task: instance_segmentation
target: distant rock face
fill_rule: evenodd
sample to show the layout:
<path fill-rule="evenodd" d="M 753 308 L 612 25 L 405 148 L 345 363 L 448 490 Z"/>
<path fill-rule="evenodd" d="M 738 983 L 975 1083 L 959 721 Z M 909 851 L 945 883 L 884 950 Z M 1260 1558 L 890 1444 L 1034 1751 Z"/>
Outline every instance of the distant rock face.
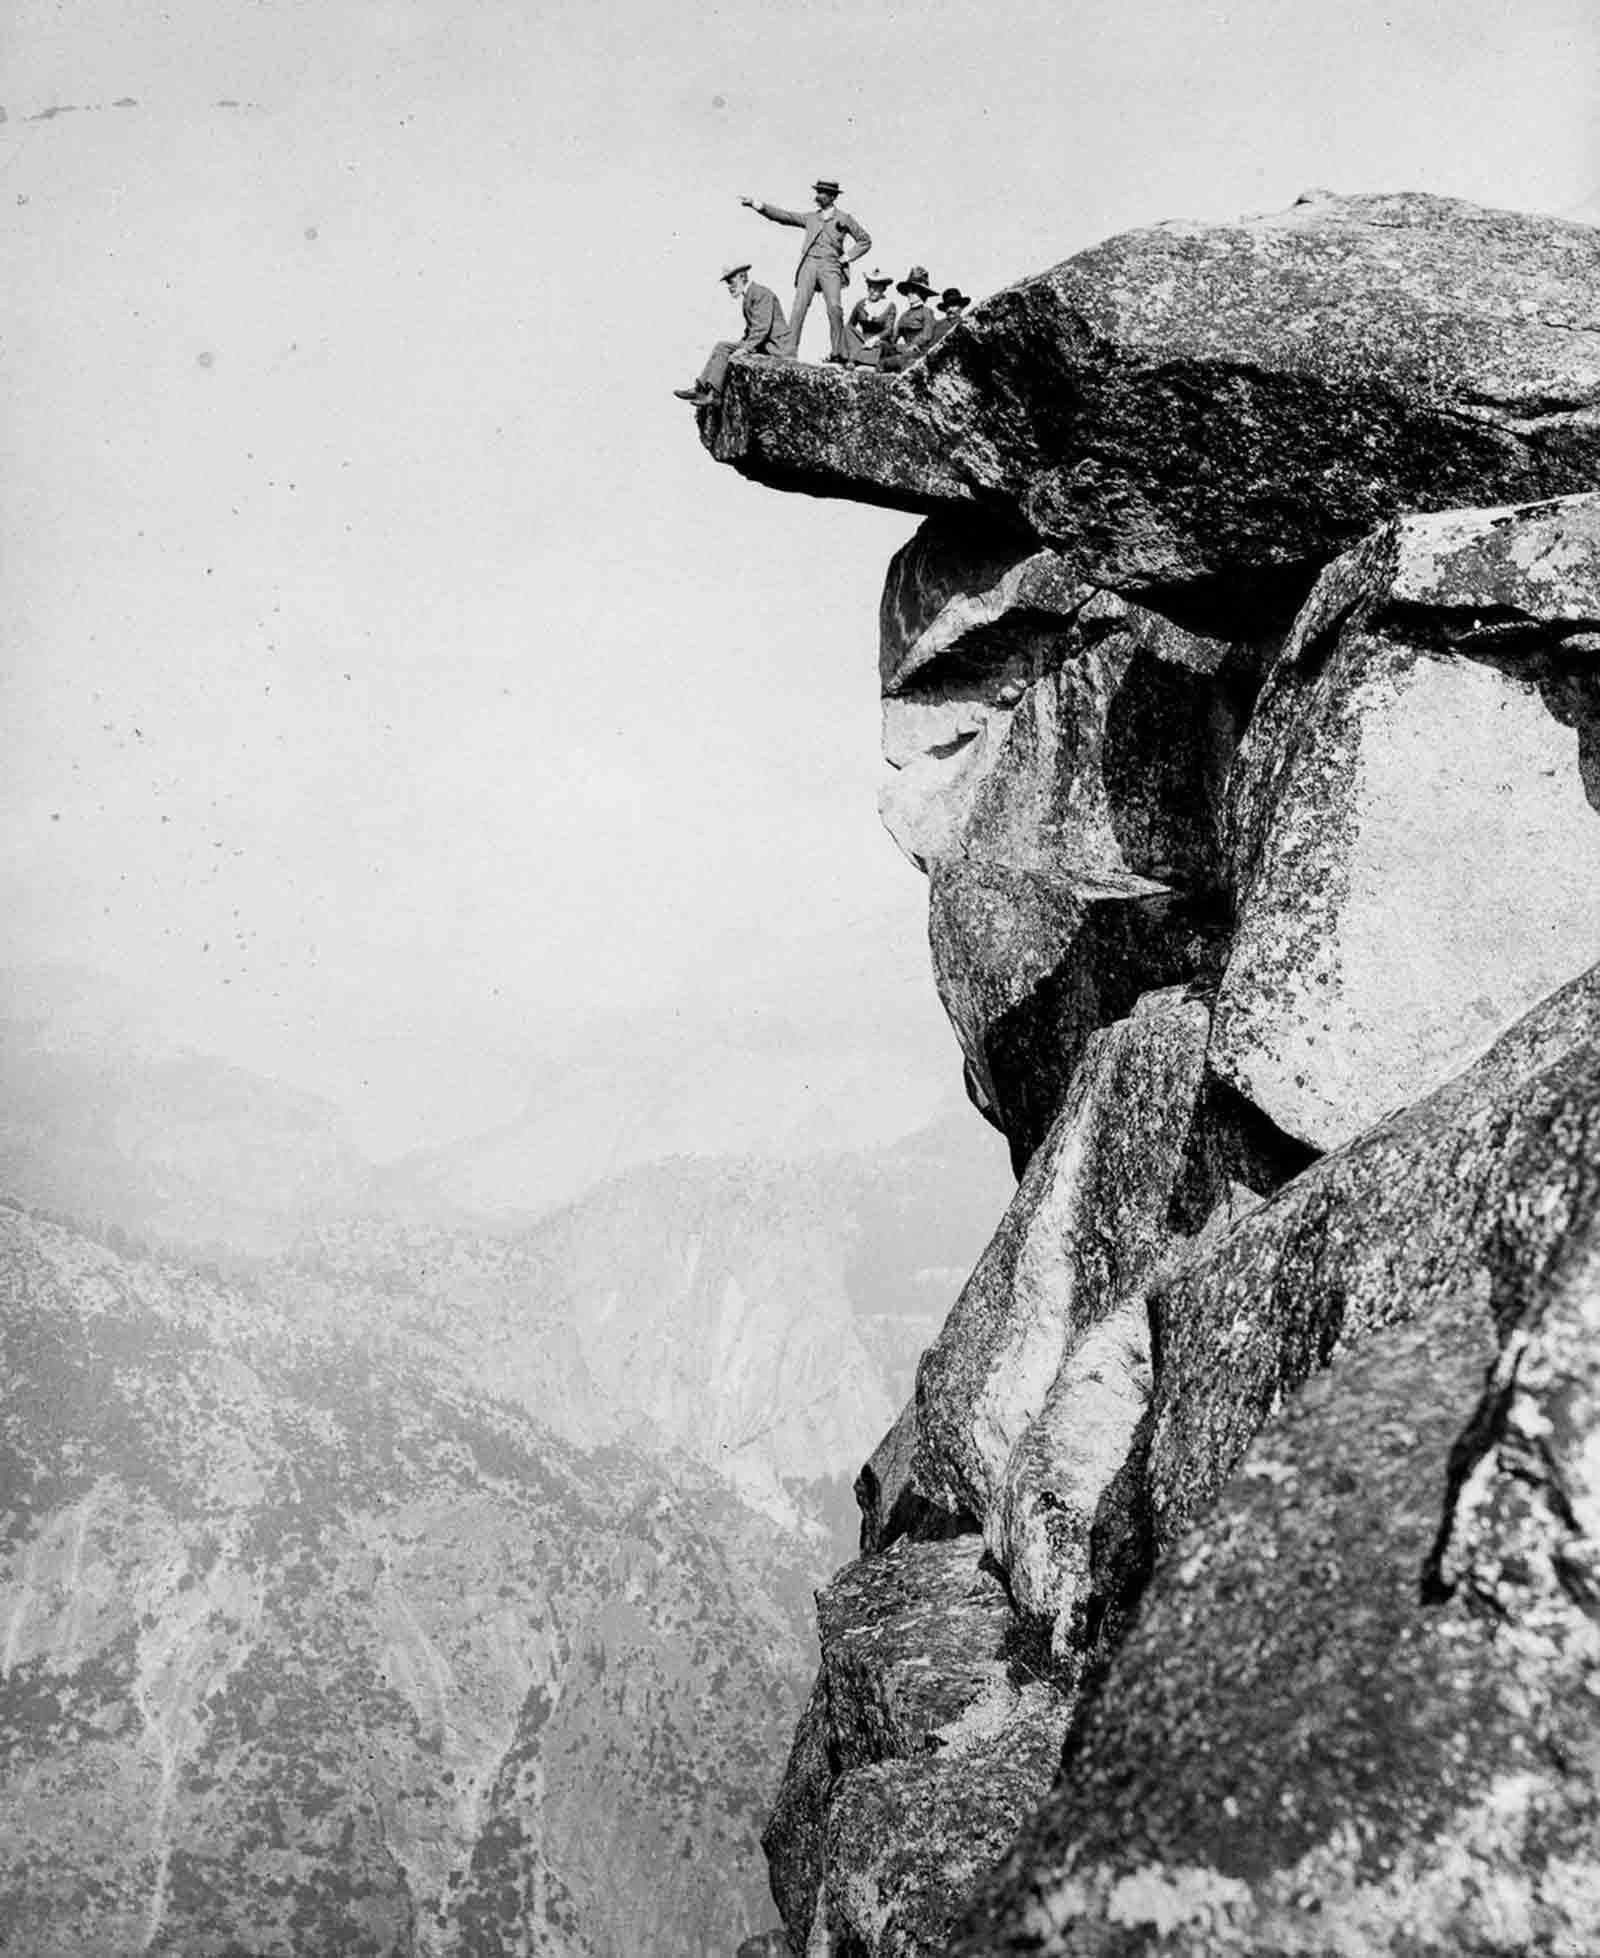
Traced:
<path fill-rule="evenodd" d="M 1600 495 L 1520 509 L 1447 513 L 1397 522 L 1324 573 L 1265 689 L 1233 775 L 1230 816 L 1240 914 L 1219 996 L 1211 1065 L 1287 1133 L 1321 1149 L 1336 1146 L 1478 1055 L 1521 1013 L 1595 956 L 1600 924 Z"/>
<path fill-rule="evenodd" d="M 1589 226 L 1414 194 L 1343 197 L 1313 193 L 1284 212 L 1223 226 L 1175 222 L 1117 237 L 982 302 L 932 355 L 901 377 L 754 360 L 735 364 L 722 417 L 705 417 L 711 451 L 759 482 L 914 510 L 1000 510 L 1032 539 L 1069 553 L 1092 581 L 1126 590 L 1255 582 L 1257 603 L 1272 609 L 1272 574 L 1332 557 L 1397 511 L 1538 499 L 1593 488 L 1600 456 L 1600 327 L 1592 303 L 1600 278 L 1600 234 Z"/>
<path fill-rule="evenodd" d="M 0 1343 L 8 1389 L 0 1433 L 0 1626 L 0 1947 L 23 1958 L 120 1958 L 132 1951 L 386 1958 L 628 1957 L 647 1950 L 720 1958 L 771 1918 L 760 1892 L 758 1832 L 784 1730 L 802 1691 L 805 1564 L 797 1548 L 705 1476 L 663 1470 L 623 1447 L 583 1456 L 375 1314 L 322 1334 L 265 1297 L 153 1259 L 126 1260 L 77 1234 L 0 1206 Z"/>
<path fill-rule="evenodd" d="M 824 1664 L 767 1841 L 794 1950 L 850 1958 L 923 1951 L 1412 1958 L 1600 1950 L 1598 1536 L 1593 1480 L 1600 1061 L 1600 232 L 1421 196 L 1313 197 L 1274 218 L 1131 233 L 998 295 L 904 376 L 736 362 L 725 415 L 702 418 L 713 451 L 759 481 L 930 513 L 890 567 L 879 614 L 887 827 L 929 881 L 931 960 L 973 1102 L 1007 1137 L 1020 1184 L 1000 1228 L 921 1361 L 917 1392 L 860 1474 L 863 1560 L 823 1608 Z M 845 1651 L 874 1652 L 892 1621 L 895 1676 L 962 1693 L 972 1652 L 1020 1652 L 1071 1738 L 1008 1851 L 996 1846 L 1021 1791 L 859 1743 Z M 895 1586 L 950 1566 L 981 1530 L 994 1622 L 930 1581 L 912 1603 Z"/>

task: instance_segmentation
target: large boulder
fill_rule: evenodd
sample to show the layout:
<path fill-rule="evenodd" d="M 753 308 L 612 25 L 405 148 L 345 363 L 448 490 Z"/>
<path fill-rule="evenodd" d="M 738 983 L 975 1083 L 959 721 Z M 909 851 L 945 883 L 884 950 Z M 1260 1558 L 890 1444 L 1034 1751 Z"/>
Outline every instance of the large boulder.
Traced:
<path fill-rule="evenodd" d="M 1150 1299 L 1164 1277 L 1210 1249 L 1263 1199 L 1247 1187 L 1230 1183 L 1197 1236 L 1173 1236 L 1165 1254 L 1105 1317 L 1069 1346 L 1041 1407 L 1013 1448 L 1000 1489 L 985 1520 L 985 1536 L 1020 1618 L 1048 1637 L 1051 1660 L 1062 1680 L 1077 1687 L 1114 1647 L 1138 1601 L 1151 1561 L 1151 1520 L 1146 1491 L 1154 1368 Z M 1194 1110 L 1197 1130 L 1208 1120 L 1203 1099 Z"/>
<path fill-rule="evenodd" d="M 1248 577 L 1257 607 L 1274 609 L 1274 576 L 1327 560 L 1397 511 L 1526 500 L 1592 488 L 1600 460 L 1600 230 L 1421 194 L 1338 196 L 1314 192 L 1285 212 L 1224 225 L 1176 222 L 1121 235 L 986 300 L 929 356 L 900 377 L 766 360 L 735 361 L 722 411 L 702 416 L 702 435 L 714 454 L 764 484 L 927 512 L 964 509 L 1000 517 L 1072 557 L 1086 579 L 1127 590 L 1184 586 L 1236 593 Z"/>
<path fill-rule="evenodd" d="M 813 1935 L 812 1949 L 824 1955 L 858 1953 L 870 1958 L 943 1958 L 953 1926 L 981 1881 L 988 1877 L 1050 1786 L 1059 1762 L 1068 1704 L 1046 1685 L 1020 1676 L 940 1734 L 937 1746 L 915 1759 L 897 1759 L 864 1768 L 841 1779 L 827 1818 L 828 1870 L 823 1902 L 828 1941 Z"/>
<path fill-rule="evenodd" d="M 1356 1230 L 1388 1243 L 1396 1294 L 1415 1315 L 1379 1329 L 1306 1385 L 1256 1441 L 1220 1501 L 1163 1563 L 1136 1626 L 1069 1747 L 1058 1785 L 974 1910 L 960 1953 L 1115 1958 L 1176 1951 L 1260 1958 L 1339 1953 L 1524 1958 L 1600 1950 L 1600 1049 L 1591 1036 L 1542 1069 L 1537 1115 L 1511 1090 L 1497 1176 L 1478 1183 L 1472 1255 L 1441 1261 L 1431 1287 L 1405 1290 L 1407 1225 L 1436 1241 L 1462 1225 L 1460 1205 L 1441 1215 L 1378 1203 L 1353 1187 L 1320 1220 L 1324 1238 Z M 1465 1170 L 1489 1135 L 1457 1122 Z M 1263 1265 L 1254 1296 L 1262 1307 L 1279 1275 Z M 1449 1173 L 1436 1156 L 1432 1189 Z"/>
<path fill-rule="evenodd" d="M 1132 1017 L 1092 1034 L 1060 1114 L 1028 1167 L 1005 1219 L 922 1361 L 918 1371 L 914 1479 L 923 1496 L 983 1521 L 1004 1484 L 1013 1449 L 1042 1407 L 1065 1357 L 1122 1301 L 1168 1243 L 1168 1208 L 1187 1142 L 1210 1024 L 1206 1006 L 1179 991 L 1143 1000 Z"/>
<path fill-rule="evenodd" d="M 1333 1148 L 1464 1067 L 1537 1000 L 1600 957 L 1600 495 L 1522 507 L 1407 518 L 1386 527 L 1323 575 L 1264 690 L 1234 768 L 1228 826 L 1239 918 L 1217 1004 L 1212 1070 L 1287 1133 L 1318 1149 Z"/>
<path fill-rule="evenodd" d="M 857 1949 L 887 1958 L 933 1958 L 979 1877 L 987 1873 L 1046 1790 L 1058 1759 L 1069 1703 L 1027 1660 L 1001 1580 L 984 1559 L 982 1540 L 971 1534 L 935 1543 L 898 1542 L 882 1554 L 848 1566 L 817 1596 L 821 1660 L 816 1686 L 801 1723 L 776 1812 L 765 1838 L 776 1899 L 795 1952 Z"/>

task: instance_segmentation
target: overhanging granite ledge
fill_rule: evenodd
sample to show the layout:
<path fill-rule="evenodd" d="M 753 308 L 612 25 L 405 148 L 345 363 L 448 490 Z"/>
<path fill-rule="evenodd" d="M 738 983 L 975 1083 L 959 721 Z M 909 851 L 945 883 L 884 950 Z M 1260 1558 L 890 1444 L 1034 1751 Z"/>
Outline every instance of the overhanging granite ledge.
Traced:
<path fill-rule="evenodd" d="M 906 377 L 885 375 L 867 368 L 820 367 L 766 357 L 735 358 L 730 364 L 722 403 L 699 413 L 701 440 L 712 456 L 763 486 L 896 509 L 915 515 L 980 507 L 982 499 L 952 461 L 950 438 Z"/>

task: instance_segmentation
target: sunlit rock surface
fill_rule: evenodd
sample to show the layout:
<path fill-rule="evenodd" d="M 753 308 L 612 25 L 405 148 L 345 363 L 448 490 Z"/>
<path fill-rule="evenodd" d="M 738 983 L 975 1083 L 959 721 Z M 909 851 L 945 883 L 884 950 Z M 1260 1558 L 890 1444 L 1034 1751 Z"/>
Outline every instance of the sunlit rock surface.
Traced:
<path fill-rule="evenodd" d="M 1161 1545 L 1172 1544 L 1221 1489 L 1258 1427 L 1312 1373 L 1381 1326 L 1413 1316 L 1440 1290 L 1486 1292 L 1490 1241 L 1507 1200 L 1560 1205 L 1567 1181 L 1584 1173 L 1582 1161 L 1550 1158 L 1550 1184 L 1536 1182 L 1522 1143 L 1567 1117 L 1589 1091 L 1587 1076 L 1572 1085 L 1571 1067 L 1600 1044 L 1599 965 L 1542 1002 L 1466 1073 L 1317 1163 L 1153 1288 L 1150 1319 L 1161 1354 L 1148 1473 L 1149 1499 Z"/>
<path fill-rule="evenodd" d="M 1233 775 L 1230 817 L 1240 914 L 1217 1004 L 1213 1070 L 1287 1132 L 1318 1148 L 1333 1147 L 1464 1066 L 1525 1010 L 1595 956 L 1600 931 L 1600 495 L 1513 509 L 1454 512 L 1396 522 L 1324 573 L 1264 691 Z"/>
<path fill-rule="evenodd" d="M 1166 1215 L 1191 1121 L 1210 1021 L 1205 1006 L 1178 993 L 1151 997 L 1130 1017 L 1094 1034 L 1050 1134 L 1031 1160 L 1005 1220 L 922 1361 L 918 1375 L 914 1480 L 922 1495 L 985 1523 L 1006 1480 L 1014 1447 L 1039 1412 L 1064 1360 L 1146 1272 L 1167 1241 Z"/>

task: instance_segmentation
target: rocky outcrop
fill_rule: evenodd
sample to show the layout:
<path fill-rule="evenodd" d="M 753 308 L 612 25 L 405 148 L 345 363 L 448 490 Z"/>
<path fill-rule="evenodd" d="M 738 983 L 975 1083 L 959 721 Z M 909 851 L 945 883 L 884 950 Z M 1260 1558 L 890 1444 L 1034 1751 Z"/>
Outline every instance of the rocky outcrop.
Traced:
<path fill-rule="evenodd" d="M 1004 1485 L 1013 1507 L 1026 1499 L 1009 1471 L 1014 1449 L 1041 1409 L 1063 1362 L 1120 1303 L 1165 1247 L 1167 1211 L 1193 1114 L 1210 1019 L 1205 1008 L 1180 994 L 1151 996 L 1135 1016 L 1092 1035 L 1065 1106 L 1030 1163 L 1006 1219 L 923 1359 L 918 1374 L 914 1484 L 927 1499 L 984 1523 Z"/>
<path fill-rule="evenodd" d="M 723 413 L 703 418 L 712 452 L 758 482 L 922 512 L 998 514 L 1034 540 L 1068 554 L 1094 582 L 1126 590 L 1253 586 L 1257 606 L 1281 603 L 1280 574 L 1330 559 L 1397 511 L 1531 500 L 1593 488 L 1600 462 L 1600 234 L 1588 226 L 1414 194 L 1341 197 L 1311 192 L 1287 211 L 1223 226 L 1176 222 L 1122 235 L 985 300 L 934 353 L 903 376 L 736 361 Z"/>
<path fill-rule="evenodd" d="M 1600 232 L 1423 197 L 1315 197 L 1274 218 L 1129 234 L 997 296 L 901 377 L 738 362 L 712 450 L 761 481 L 931 513 L 891 565 L 879 618 L 887 826 L 929 881 L 932 964 L 974 1102 L 1010 1141 L 1018 1194 L 919 1367 L 918 1392 L 860 1475 L 863 1560 L 824 1611 L 824 1666 L 767 1842 L 793 1950 L 845 1958 L 930 1949 L 941 1924 L 967 1953 L 1563 1953 L 1600 1945 L 1599 1780 L 1593 1368 L 1600 1093 Z M 970 1691 L 969 1654 L 1025 1653 L 1039 1698 L 1011 1749 L 1031 1763 L 1044 1733 L 1070 1728 L 1058 1768 L 992 1803 L 991 1753 L 947 1785 L 913 1750 L 862 1743 L 839 1652 L 888 1639 L 924 1695 Z M 913 1609 L 892 1574 L 968 1567 L 995 1585 L 981 1637 L 933 1587 Z"/>
<path fill-rule="evenodd" d="M 1591 1032 L 1542 1069 L 1537 1097 L 1506 1087 L 1515 1114 L 1503 1136 L 1450 1109 L 1460 1165 L 1475 1183 L 1476 1242 L 1463 1247 L 1442 1154 L 1424 1190 L 1390 1191 L 1378 1217 L 1355 1185 L 1335 1198 L 1318 1235 L 1324 1245 L 1361 1232 L 1403 1261 L 1417 1258 L 1406 1224 L 1433 1247 L 1433 1284 L 1412 1289 L 1402 1271 L 1385 1304 L 1408 1315 L 1366 1338 L 1301 1392 L 1255 1441 L 1219 1503 L 1176 1545 L 1045 1803 L 959 1948 L 969 1953 L 1118 1954 L 1188 1949 L 1271 1957 L 1296 1952 L 1504 1953 L 1587 1951 L 1600 1945 L 1596 1749 L 1600 1742 L 1600 1508 L 1594 1468 L 1600 1360 L 1600 1047 Z M 1280 1203 L 1260 1218 L 1285 1251 L 1305 1220 Z M 1275 1266 L 1263 1260 L 1248 1298 L 1264 1306 L 1274 1292 Z M 1497 1154 L 1492 1195 L 1475 1175 L 1487 1141 Z"/>
<path fill-rule="evenodd" d="M 1014 539 L 937 520 L 928 523 L 892 563 L 879 619 L 886 777 L 880 804 L 889 829 L 930 880 L 930 935 L 936 984 L 962 1045 L 970 1095 L 1008 1137 L 1019 1171 L 1048 1131 L 1091 1031 L 1128 1014 L 1148 988 L 1216 976 L 1226 914 L 1222 789 L 1273 638 L 1210 639 L 1082 581 L 1058 553 L 1022 550 Z"/>
<path fill-rule="evenodd" d="M 776 1897 L 795 1951 L 882 1951 L 898 1958 L 928 1958 L 943 1950 L 957 1906 L 1004 1851 L 1053 1778 L 1067 1711 L 1061 1696 L 1031 1666 L 999 1578 L 984 1561 L 981 1539 L 970 1535 L 935 1543 L 898 1542 L 884 1554 L 849 1566 L 817 1597 L 821 1660 L 817 1683 L 800 1727 L 766 1841 Z"/>

